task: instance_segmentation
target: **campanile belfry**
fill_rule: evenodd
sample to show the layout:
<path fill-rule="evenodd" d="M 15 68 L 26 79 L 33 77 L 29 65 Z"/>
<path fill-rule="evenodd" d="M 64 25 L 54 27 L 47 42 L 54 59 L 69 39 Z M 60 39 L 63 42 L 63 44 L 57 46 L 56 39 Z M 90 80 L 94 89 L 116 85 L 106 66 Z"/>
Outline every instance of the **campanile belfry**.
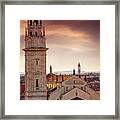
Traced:
<path fill-rule="evenodd" d="M 47 98 L 47 88 L 46 71 L 46 52 L 48 48 L 46 48 L 45 30 L 45 26 L 44 28 L 43 23 L 41 20 L 27 20 L 27 25 L 25 31 L 25 50 L 24 48 L 25 54 L 25 99 L 32 100 L 36 99 L 35 100 L 39 99 L 42 100 L 46 100 Z"/>

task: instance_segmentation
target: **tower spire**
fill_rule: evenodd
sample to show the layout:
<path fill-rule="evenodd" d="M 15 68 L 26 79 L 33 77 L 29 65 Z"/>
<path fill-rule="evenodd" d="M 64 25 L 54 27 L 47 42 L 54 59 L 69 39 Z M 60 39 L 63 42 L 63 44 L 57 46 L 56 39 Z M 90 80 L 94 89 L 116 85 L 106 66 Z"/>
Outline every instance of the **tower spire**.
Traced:
<path fill-rule="evenodd" d="M 52 66 L 50 64 L 50 74 L 52 74 Z"/>
<path fill-rule="evenodd" d="M 78 64 L 78 73 L 79 79 L 81 77 L 80 74 L 81 74 L 81 70 L 80 61 Z"/>
<path fill-rule="evenodd" d="M 75 75 L 75 69 L 73 69 L 73 75 Z"/>

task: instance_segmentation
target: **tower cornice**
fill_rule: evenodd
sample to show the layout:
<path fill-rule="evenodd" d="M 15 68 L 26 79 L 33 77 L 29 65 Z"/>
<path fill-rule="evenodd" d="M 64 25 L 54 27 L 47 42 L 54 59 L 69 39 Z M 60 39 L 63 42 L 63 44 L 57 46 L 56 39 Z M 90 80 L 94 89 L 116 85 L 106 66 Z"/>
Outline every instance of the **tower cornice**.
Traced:
<path fill-rule="evenodd" d="M 34 47 L 32 48 L 26 48 L 22 50 L 27 51 L 46 51 L 50 48 L 38 47 L 39 48 Z"/>

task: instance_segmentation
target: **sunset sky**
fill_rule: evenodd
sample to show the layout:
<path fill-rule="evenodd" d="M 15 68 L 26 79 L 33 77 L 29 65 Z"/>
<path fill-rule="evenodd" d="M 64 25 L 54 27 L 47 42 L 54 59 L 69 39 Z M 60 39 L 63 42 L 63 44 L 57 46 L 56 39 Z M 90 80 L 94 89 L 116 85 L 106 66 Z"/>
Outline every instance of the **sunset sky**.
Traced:
<path fill-rule="evenodd" d="M 46 40 L 47 48 L 49 48 L 47 52 L 47 66 L 46 64 L 47 70 L 47 74 L 49 71 L 49 67 L 51 64 L 53 68 L 53 72 L 60 71 L 71 71 L 74 69 L 78 70 L 77 69 L 78 62 L 80 62 L 82 69 L 82 71 L 99 71 L 100 69 L 100 21 L 98 20 L 52 20 L 44 20 L 43 23 L 46 29 Z M 20 35 L 21 33 L 20 40 L 20 50 L 21 48 L 20 55 L 20 72 L 24 73 L 24 67 L 25 69 L 24 62 L 24 51 L 22 50 L 24 47 L 24 30 L 26 23 L 26 21 L 25 20 L 21 20 L 20 25 Z"/>

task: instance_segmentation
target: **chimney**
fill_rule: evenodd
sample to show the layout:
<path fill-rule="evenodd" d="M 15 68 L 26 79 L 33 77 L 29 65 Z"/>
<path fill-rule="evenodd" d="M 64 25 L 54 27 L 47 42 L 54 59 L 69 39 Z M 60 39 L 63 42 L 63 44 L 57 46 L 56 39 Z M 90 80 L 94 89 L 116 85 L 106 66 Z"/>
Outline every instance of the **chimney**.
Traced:
<path fill-rule="evenodd" d="M 86 80 L 86 74 L 85 76 L 85 82 Z"/>
<path fill-rule="evenodd" d="M 64 76 L 62 74 L 62 81 L 64 81 Z"/>

